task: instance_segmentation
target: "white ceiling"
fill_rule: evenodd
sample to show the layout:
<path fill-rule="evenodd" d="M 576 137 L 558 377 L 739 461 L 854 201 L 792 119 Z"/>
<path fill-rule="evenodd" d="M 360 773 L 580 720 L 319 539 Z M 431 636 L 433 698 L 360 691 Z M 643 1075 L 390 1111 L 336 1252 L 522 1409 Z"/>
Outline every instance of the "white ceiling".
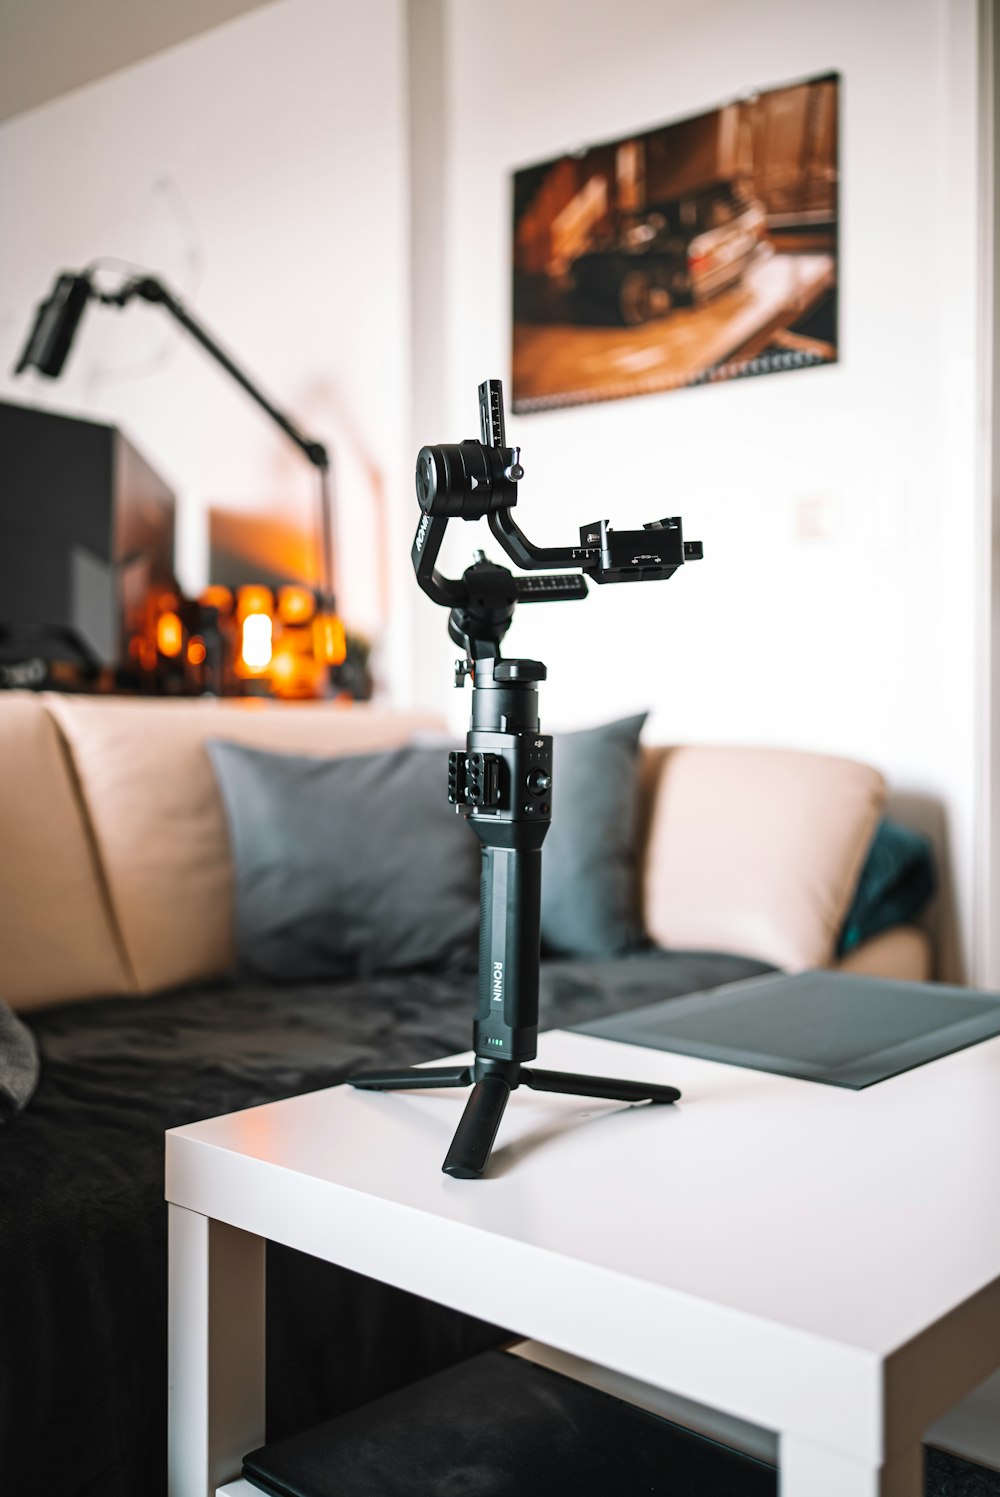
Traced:
<path fill-rule="evenodd" d="M 221 24 L 272 0 L 0 0 L 0 122 Z"/>

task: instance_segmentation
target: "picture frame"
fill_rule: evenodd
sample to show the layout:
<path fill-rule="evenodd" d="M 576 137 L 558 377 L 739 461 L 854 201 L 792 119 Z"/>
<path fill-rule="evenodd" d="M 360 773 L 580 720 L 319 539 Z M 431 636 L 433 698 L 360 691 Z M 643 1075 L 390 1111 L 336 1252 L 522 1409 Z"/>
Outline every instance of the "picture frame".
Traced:
<path fill-rule="evenodd" d="M 518 170 L 513 175 L 513 268 L 512 407 L 517 414 L 824 365 L 838 359 L 838 276 L 840 75 L 829 73 L 743 95 L 697 115 L 607 141 Z"/>

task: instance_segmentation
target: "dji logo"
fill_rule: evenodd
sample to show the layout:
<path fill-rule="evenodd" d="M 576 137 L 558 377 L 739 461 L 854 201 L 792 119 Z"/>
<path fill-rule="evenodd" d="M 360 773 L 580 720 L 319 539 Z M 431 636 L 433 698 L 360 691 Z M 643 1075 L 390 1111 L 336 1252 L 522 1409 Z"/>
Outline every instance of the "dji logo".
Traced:
<path fill-rule="evenodd" d="M 415 548 L 418 552 L 421 552 L 425 541 L 430 522 L 430 516 L 424 515 L 421 519 L 415 539 Z"/>
<path fill-rule="evenodd" d="M 503 964 L 496 960 L 493 965 L 492 990 L 492 999 L 495 1004 L 500 1004 L 502 1001 L 503 989 Z"/>

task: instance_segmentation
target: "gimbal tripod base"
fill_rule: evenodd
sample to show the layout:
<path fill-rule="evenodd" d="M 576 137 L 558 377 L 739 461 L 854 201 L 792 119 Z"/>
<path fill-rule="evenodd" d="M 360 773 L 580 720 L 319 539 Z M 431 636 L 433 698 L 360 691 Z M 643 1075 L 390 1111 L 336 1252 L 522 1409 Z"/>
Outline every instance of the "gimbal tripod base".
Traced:
<path fill-rule="evenodd" d="M 471 1085 L 473 1089 L 442 1167 L 443 1172 L 458 1179 L 479 1179 L 484 1172 L 509 1096 L 521 1084 L 535 1090 L 626 1102 L 673 1103 L 681 1097 L 678 1089 L 670 1086 L 539 1069 L 514 1062 L 477 1058 L 471 1066 L 412 1068 L 401 1071 L 365 1072 L 351 1077 L 351 1085 L 358 1089 L 389 1090 L 465 1087 Z"/>

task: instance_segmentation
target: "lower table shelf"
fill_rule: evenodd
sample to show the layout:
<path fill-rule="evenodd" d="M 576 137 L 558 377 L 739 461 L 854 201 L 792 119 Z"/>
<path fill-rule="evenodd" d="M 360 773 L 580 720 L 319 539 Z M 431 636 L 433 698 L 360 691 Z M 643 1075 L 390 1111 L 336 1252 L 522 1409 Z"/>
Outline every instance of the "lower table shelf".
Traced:
<path fill-rule="evenodd" d="M 726 1492 L 727 1497 L 772 1497 L 778 1487 L 775 1468 L 555 1371 L 502 1351 L 489 1351 L 311 1430 L 252 1452 L 244 1460 L 244 1478 L 271 1497 L 411 1497 L 448 1491 L 489 1491 L 492 1497 L 551 1497 L 552 1492 L 571 1491 L 579 1497 L 634 1497 L 635 1493 Z"/>

